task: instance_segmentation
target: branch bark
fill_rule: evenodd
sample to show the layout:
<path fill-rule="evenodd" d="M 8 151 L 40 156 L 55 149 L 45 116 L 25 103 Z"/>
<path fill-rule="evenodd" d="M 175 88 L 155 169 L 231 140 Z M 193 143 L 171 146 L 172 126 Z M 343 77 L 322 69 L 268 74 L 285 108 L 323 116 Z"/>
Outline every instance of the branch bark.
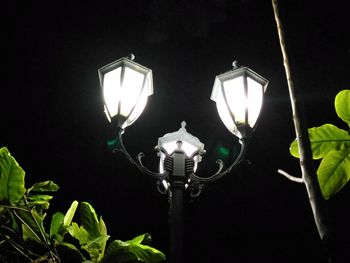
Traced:
<path fill-rule="evenodd" d="M 329 242 L 333 237 L 330 225 L 330 221 L 325 206 L 325 201 L 322 195 L 317 178 L 313 162 L 310 141 L 308 131 L 303 113 L 293 81 L 292 74 L 287 51 L 283 26 L 280 18 L 277 0 L 272 0 L 272 4 L 279 38 L 280 45 L 283 57 L 283 61 L 289 92 L 290 99 L 292 108 L 293 118 L 296 136 L 298 140 L 300 159 L 300 164 L 302 175 L 302 179 L 305 185 L 307 191 L 315 222 L 320 238 L 326 245 L 331 258 L 331 250 Z"/>
<path fill-rule="evenodd" d="M 303 179 L 298 177 L 293 176 L 286 172 L 280 169 L 278 169 L 278 173 L 282 174 L 284 176 L 288 179 L 294 182 L 299 183 L 304 183 Z"/>

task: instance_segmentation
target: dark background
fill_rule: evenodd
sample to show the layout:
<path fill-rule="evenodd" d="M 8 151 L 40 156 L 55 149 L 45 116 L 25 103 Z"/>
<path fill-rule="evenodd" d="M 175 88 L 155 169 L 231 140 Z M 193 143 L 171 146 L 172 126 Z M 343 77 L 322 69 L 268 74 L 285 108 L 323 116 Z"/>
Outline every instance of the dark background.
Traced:
<path fill-rule="evenodd" d="M 179 128 L 181 120 L 186 120 L 188 131 L 199 138 L 205 145 L 207 154 L 199 167 L 198 175 L 207 176 L 216 170 L 215 160 L 220 157 L 217 148 L 222 145 L 234 153 L 240 148 L 237 141 L 222 124 L 210 95 L 215 76 L 231 68 L 232 61 L 236 59 L 260 74 L 270 81 L 259 123 L 249 148 L 247 157 L 253 164 L 239 166 L 231 174 L 207 188 L 199 198 L 186 202 L 186 262 L 326 262 L 304 186 L 289 181 L 276 173 L 279 167 L 299 177 L 300 173 L 298 160 L 289 155 L 289 145 L 295 136 L 287 87 L 271 2 L 247 0 L 236 1 L 220 0 L 174 1 L 158 0 L 142 1 L 127 1 L 70 2 L 62 1 L 8 1 L 1 10 L 4 28 L 2 32 L 0 145 L 7 147 L 26 172 L 27 187 L 36 181 L 53 179 L 61 188 L 52 202 L 51 209 L 66 212 L 72 200 L 89 201 L 103 217 L 113 239 L 130 239 L 139 234 L 149 232 L 153 238 L 153 245 L 168 253 L 168 199 L 158 193 L 152 180 L 134 167 L 120 154 L 111 154 L 105 143 L 115 135 L 104 115 L 97 69 L 106 64 L 131 53 L 136 55 L 135 61 L 152 69 L 154 78 L 154 95 L 150 97 L 146 109 L 137 121 L 125 131 L 125 145 L 134 156 L 141 151 L 146 152 L 145 162 L 152 170 L 157 170 L 157 156 L 153 150 L 158 138 Z M 334 111 L 334 97 L 340 90 L 349 88 L 350 76 L 348 1 L 312 1 L 281 1 L 280 11 L 285 27 L 289 53 L 293 67 L 295 84 L 302 96 L 309 128 L 328 122 L 347 129 Z M 330 214 L 341 239 L 341 250 L 345 251 L 350 247 L 348 223 L 350 219 L 349 210 L 350 188 L 347 186 L 328 202 Z"/>

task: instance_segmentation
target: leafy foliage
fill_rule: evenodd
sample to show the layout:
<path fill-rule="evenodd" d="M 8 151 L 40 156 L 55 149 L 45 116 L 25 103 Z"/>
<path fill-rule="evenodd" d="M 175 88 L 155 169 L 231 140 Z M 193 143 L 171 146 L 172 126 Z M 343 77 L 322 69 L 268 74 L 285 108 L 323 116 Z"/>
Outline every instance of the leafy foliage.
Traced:
<path fill-rule="evenodd" d="M 145 244 L 150 238 L 149 234 L 145 234 L 128 241 L 114 240 L 107 246 L 107 242 L 110 237 L 107 233 L 107 228 L 101 216 L 97 216 L 95 209 L 88 202 L 73 201 L 66 213 L 57 212 L 53 214 L 48 233 L 45 228 L 45 219 L 52 198 L 51 194 L 59 189 L 58 185 L 51 181 L 38 182 L 26 190 L 25 185 L 25 174 L 23 170 L 4 146 L 0 151 L 0 250 L 2 251 L 0 259 L 6 262 L 21 262 L 25 259 L 29 262 L 49 262 L 53 263 L 64 262 L 88 262 L 97 263 L 102 262 L 106 263 L 115 262 L 119 263 L 136 262 L 156 263 L 164 260 L 165 256 L 162 252 Z M 73 222 L 77 209 L 79 213 L 79 222 Z"/>
<path fill-rule="evenodd" d="M 23 170 L 16 161 L 11 155 L 6 147 L 0 148 L 0 201 L 12 204 L 19 200 L 25 192 L 24 181 L 25 174 Z"/>
<path fill-rule="evenodd" d="M 319 127 L 310 128 L 308 131 L 310 137 L 311 147 L 314 159 L 322 159 L 317 171 L 318 179 L 323 196 L 328 199 L 343 188 L 350 179 L 350 136 L 349 131 L 341 129 L 331 124 L 325 124 Z M 350 90 L 343 90 L 336 95 L 335 102 L 335 109 L 338 116 L 350 127 Z M 292 142 L 290 149 L 290 154 L 300 159 L 297 139 Z"/>
<path fill-rule="evenodd" d="M 349 105 L 350 99 L 350 90 L 343 90 L 336 96 L 335 101 L 335 108 L 336 112 L 339 117 L 340 118 L 350 126 L 350 103 Z"/>

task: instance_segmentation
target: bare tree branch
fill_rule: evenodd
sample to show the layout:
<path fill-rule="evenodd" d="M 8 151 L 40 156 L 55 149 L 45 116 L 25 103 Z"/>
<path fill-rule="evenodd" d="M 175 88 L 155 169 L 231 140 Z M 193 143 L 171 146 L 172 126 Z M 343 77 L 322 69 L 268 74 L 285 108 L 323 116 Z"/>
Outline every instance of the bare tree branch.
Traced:
<path fill-rule="evenodd" d="M 286 172 L 280 169 L 278 169 L 278 173 L 283 175 L 284 176 L 288 179 L 294 182 L 300 183 L 304 183 L 303 179 L 298 177 L 293 176 Z"/>
<path fill-rule="evenodd" d="M 272 4 L 279 38 L 280 45 L 283 57 L 283 61 L 289 92 L 292 109 L 295 131 L 299 146 L 300 164 L 302 175 L 302 179 L 305 185 L 307 191 L 315 222 L 320 238 L 324 243 L 328 243 L 332 235 L 328 214 L 325 208 L 325 202 L 320 189 L 313 163 L 312 154 L 308 132 L 303 113 L 292 78 L 292 73 L 287 52 L 284 32 L 282 23 L 280 19 L 277 0 L 272 0 Z"/>

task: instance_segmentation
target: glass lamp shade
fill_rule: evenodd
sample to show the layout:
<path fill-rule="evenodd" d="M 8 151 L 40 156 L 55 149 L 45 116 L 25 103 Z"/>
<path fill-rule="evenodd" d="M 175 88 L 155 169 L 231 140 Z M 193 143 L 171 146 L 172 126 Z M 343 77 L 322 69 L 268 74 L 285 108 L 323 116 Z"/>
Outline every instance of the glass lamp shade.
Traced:
<path fill-rule="evenodd" d="M 132 124 L 142 113 L 146 105 L 148 97 L 153 94 L 153 88 L 152 71 L 149 69 L 127 58 L 122 58 L 103 67 L 98 70 L 105 108 L 105 112 L 109 121 L 114 122 L 123 129 Z"/>
<path fill-rule="evenodd" d="M 217 109 L 220 117 L 223 122 L 228 129 L 228 130 L 241 139 L 249 135 L 249 134 L 255 127 L 261 110 L 263 99 L 263 95 L 268 85 L 268 81 L 247 67 L 239 67 L 217 76 L 215 80 L 211 96 L 211 99 L 216 102 Z"/>
<path fill-rule="evenodd" d="M 167 133 L 162 137 L 158 139 L 158 143 L 157 147 L 165 151 L 169 156 L 177 150 L 183 151 L 185 155 L 189 158 L 193 158 L 195 162 L 194 171 L 197 167 L 197 163 L 201 161 L 201 155 L 205 152 L 204 148 L 204 144 L 196 137 L 187 132 L 185 128 L 186 124 L 184 121 L 181 123 L 181 127 L 178 131 L 171 133 Z M 161 150 L 160 153 L 160 173 L 164 172 L 163 163 L 165 155 Z"/>

